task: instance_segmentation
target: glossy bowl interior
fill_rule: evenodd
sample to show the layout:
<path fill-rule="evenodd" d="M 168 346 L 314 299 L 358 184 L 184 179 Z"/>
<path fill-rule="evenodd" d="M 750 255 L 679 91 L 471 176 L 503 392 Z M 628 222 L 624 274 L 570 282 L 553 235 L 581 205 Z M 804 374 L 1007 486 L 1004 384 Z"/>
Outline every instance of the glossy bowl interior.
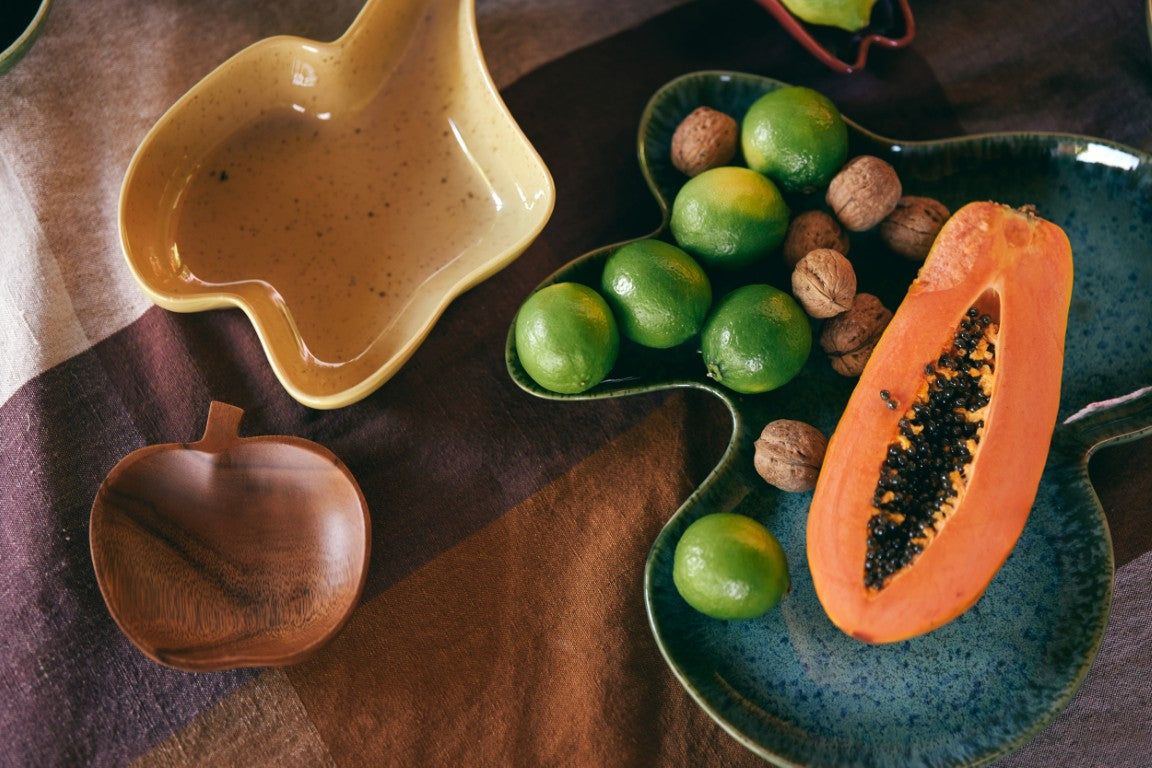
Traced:
<path fill-rule="evenodd" d="M 418 347 L 448 303 L 458 294 L 510 263 L 542 231 L 555 200 L 551 175 L 506 108 L 489 77 L 477 40 L 472 0 L 370 0 L 347 32 L 331 44 L 283 36 L 261 41 L 228 60 L 179 100 L 156 124 L 138 148 L 125 177 L 120 202 L 120 234 L 125 255 L 138 282 L 157 304 L 179 312 L 238 306 L 251 318 L 278 378 L 296 399 L 315 408 L 340 407 L 366 396 L 391 376 Z"/>
<path fill-rule="evenodd" d="M 192 672 L 295 664 L 313 655 L 343 627 L 358 604 L 366 578 L 371 543 L 370 516 L 364 496 L 348 468 L 324 446 L 292 436 L 238 436 L 242 409 L 213 401 L 201 441 L 144 446 L 121 459 L 102 482 L 92 508 L 89 532 L 91 555 L 99 589 L 115 622 L 142 653 L 159 663 Z"/>
<path fill-rule="evenodd" d="M 996 134 L 930 142 L 901 142 L 876 135 L 849 121 L 850 154 L 875 154 L 894 164 L 908 194 L 933 196 L 954 210 L 970 200 L 993 200 L 1015 206 L 1031 204 L 1067 232 L 1073 247 L 1076 275 L 1068 328 L 1058 428 L 1031 517 L 1013 553 L 976 606 L 946 627 L 910 641 L 883 646 L 865 645 L 842 633 L 828 620 L 817 599 L 807 567 L 805 522 L 812 493 L 784 493 L 765 484 L 753 470 L 754 441 L 766 423 L 777 418 L 800 419 L 831 435 L 856 381 L 834 374 L 818 347 L 798 376 L 784 387 L 761 395 L 739 396 L 707 378 L 696 338 L 671 350 L 652 350 L 622 341 L 617 365 L 602 383 L 581 395 L 559 395 L 543 389 L 528 377 L 516 356 L 514 326 L 509 329 L 505 350 L 510 377 L 526 391 L 544 399 L 575 401 L 692 387 L 719 397 L 732 415 L 732 438 L 719 464 L 670 519 L 651 547 L 645 571 L 644 593 L 649 622 L 664 658 L 690 695 L 720 724 L 750 750 L 781 766 L 951 766 L 983 764 L 1008 753 L 1042 730 L 1071 699 L 1097 652 L 1110 610 L 1113 560 L 1106 520 L 1088 480 L 1087 458 L 1099 445 L 1152 433 L 1152 307 L 1141 293 L 1152 281 L 1152 238 L 1143 222 L 1152 221 L 1152 158 L 1135 150 L 1090 137 L 1055 134 Z M 705 513 L 734 510 L 763 522 L 782 543 L 791 570 L 792 588 L 779 607 L 751 621 L 714 621 L 688 607 L 670 578 L 675 546 L 686 527 Z M 668 239 L 668 210 L 685 178 L 669 162 L 670 136 L 681 119 L 701 103 L 739 117 L 758 96 L 784 84 L 766 78 L 733 72 L 698 72 L 676 79 L 656 92 L 642 116 L 637 147 L 641 169 L 663 213 L 663 225 L 649 236 Z M 874 234 L 854 235 L 848 256 L 856 269 L 860 287 L 895 309 L 915 274 L 915 267 L 887 252 Z M 622 245 L 617 242 L 577 257 L 541 284 L 572 280 L 597 288 L 605 259 Z M 735 275 L 712 274 L 717 299 L 735 283 L 757 281 L 790 286 L 782 258 Z M 792 198 L 793 212 L 823 205 L 819 199 Z"/>

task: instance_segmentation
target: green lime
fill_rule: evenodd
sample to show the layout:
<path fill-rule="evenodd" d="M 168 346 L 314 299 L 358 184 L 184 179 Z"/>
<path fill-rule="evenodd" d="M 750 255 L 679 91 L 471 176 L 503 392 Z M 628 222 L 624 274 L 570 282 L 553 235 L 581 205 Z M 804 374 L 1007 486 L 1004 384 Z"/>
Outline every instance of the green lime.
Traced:
<path fill-rule="evenodd" d="M 697 519 L 685 530 L 676 546 L 673 561 L 673 581 L 680 595 L 695 609 L 711 617 L 721 619 L 745 619 L 757 617 L 776 605 L 791 586 L 786 557 L 779 543 L 767 528 L 752 518 L 737 513 L 712 513 Z"/>
<path fill-rule="evenodd" d="M 741 268 L 759 261 L 781 244 L 786 234 L 790 212 L 777 187 L 765 176 L 747 168 L 731 166 L 723 166 L 710 169 L 692 178 L 683 185 L 674 199 L 670 220 L 670 229 L 679 246 L 711 267 Z"/>
<path fill-rule="evenodd" d="M 701 266 L 680 248 L 660 240 L 646 239 L 626 244 L 608 257 L 603 270 L 601 290 L 615 314 L 623 335 L 642 345 L 657 348 L 668 348 L 682 343 L 698 333 L 711 306 L 712 294 L 710 281 Z"/>
<path fill-rule="evenodd" d="M 522 305 L 515 319 L 515 343 L 520 362 L 526 372 L 541 386 L 557 393 L 572 394 L 582 392 L 596 385 L 608 374 L 615 362 L 619 346 L 619 335 L 615 319 L 605 300 L 593 288 L 577 283 L 565 282 L 550 285 L 531 295 Z"/>
<path fill-rule="evenodd" d="M 812 339 L 810 323 L 805 313 L 790 295 L 768 284 L 751 284 L 736 289 L 719 301 L 702 329 L 701 350 L 709 376 L 735 391 L 748 394 L 768 391 L 786 384 L 803 368 L 811 349 Z"/>
<path fill-rule="evenodd" d="M 784 87 L 761 96 L 748 109 L 741 123 L 741 146 L 748 167 L 771 178 L 785 191 L 791 193 L 810 193 L 825 187 L 847 159 L 847 128 L 838 109 L 828 98 L 814 90 L 802 87 Z"/>

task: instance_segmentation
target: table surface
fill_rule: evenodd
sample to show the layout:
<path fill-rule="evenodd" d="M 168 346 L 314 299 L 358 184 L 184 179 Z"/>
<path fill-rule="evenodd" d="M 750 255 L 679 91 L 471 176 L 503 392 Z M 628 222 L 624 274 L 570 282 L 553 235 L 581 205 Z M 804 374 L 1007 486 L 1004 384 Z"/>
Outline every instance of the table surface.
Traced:
<path fill-rule="evenodd" d="M 903 51 L 874 51 L 867 71 L 844 77 L 816 63 L 752 0 L 647 0 L 623 4 L 584 0 L 478 0 L 478 26 L 489 67 L 510 110 L 552 171 L 559 194 L 545 231 L 515 263 L 457 299 L 401 372 L 362 402 L 334 411 L 313 411 L 293 401 L 275 381 L 247 318 L 235 310 L 177 316 L 152 305 L 131 278 L 120 252 L 115 209 L 126 164 L 146 131 L 171 103 L 221 61 L 250 42 L 281 32 L 331 40 L 351 22 L 360 4 L 345 0 L 328 9 L 307 2 L 56 0 L 41 40 L 0 82 L 0 643 L 0 765 L 762 765 L 697 707 L 664 664 L 645 620 L 641 582 L 647 550 L 662 524 L 715 465 L 731 431 L 728 414 L 714 397 L 685 391 L 573 405 L 533 399 L 514 386 L 503 367 L 504 336 L 519 301 L 558 266 L 593 248 L 653 231 L 660 219 L 635 162 L 635 129 L 644 104 L 660 84 L 700 68 L 747 71 L 822 90 L 853 120 L 886 137 L 930 139 L 992 131 L 1054 131 L 1102 137 L 1152 153 L 1152 55 L 1142 5 L 1132 0 L 918 3 L 916 42 Z M 88 521 L 95 490 L 116 461 L 139 447 L 198 438 L 212 399 L 245 408 L 244 434 L 292 434 L 321 442 L 342 458 L 358 479 L 372 512 L 372 559 L 363 598 L 344 630 L 311 661 L 285 668 L 190 674 L 151 663 L 118 631 L 99 596 L 88 548 Z M 1089 468 L 1112 530 L 1117 566 L 1113 614 L 1099 656 L 1075 699 L 1047 729 L 1001 765 L 1147 766 L 1152 754 L 1152 445 L 1145 439 L 1098 452 Z"/>

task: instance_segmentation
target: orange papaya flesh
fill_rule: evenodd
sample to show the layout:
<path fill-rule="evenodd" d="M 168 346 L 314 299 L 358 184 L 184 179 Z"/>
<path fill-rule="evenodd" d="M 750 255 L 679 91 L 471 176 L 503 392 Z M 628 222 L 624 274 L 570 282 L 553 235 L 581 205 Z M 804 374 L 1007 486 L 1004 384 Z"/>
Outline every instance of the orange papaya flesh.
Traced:
<path fill-rule="evenodd" d="M 929 632 L 961 615 L 980 598 L 1020 537 L 1038 489 L 1058 411 L 1065 336 L 1073 273 L 1071 249 L 1064 231 L 1031 211 L 981 201 L 964 206 L 949 219 L 866 365 L 829 444 L 812 501 L 807 526 L 807 555 L 817 595 L 831 621 L 848 634 L 870 643 L 896 642 Z"/>

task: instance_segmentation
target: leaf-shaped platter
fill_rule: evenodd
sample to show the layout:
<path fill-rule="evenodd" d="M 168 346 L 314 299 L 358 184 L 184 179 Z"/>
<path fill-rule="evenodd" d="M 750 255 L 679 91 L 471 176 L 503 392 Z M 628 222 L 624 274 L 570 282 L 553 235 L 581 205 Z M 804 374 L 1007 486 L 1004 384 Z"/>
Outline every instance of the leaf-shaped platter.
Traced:
<path fill-rule="evenodd" d="M 153 301 L 176 312 L 240 306 L 251 319 L 277 377 L 295 399 L 315 408 L 336 408 L 363 398 L 394 374 L 418 347 L 452 299 L 514 260 L 544 227 L 552 211 L 555 193 L 548 169 L 515 122 L 490 79 L 477 39 L 473 0 L 369 0 L 347 31 L 331 44 L 284 36 L 265 39 L 236 54 L 194 87 L 164 114 L 141 143 L 126 173 L 120 200 L 120 240 L 133 275 Z"/>
<path fill-rule="evenodd" d="M 934 196 L 954 210 L 972 200 L 989 199 L 1015 206 L 1030 204 L 1069 233 L 1077 269 L 1067 337 L 1059 426 L 1030 520 L 1013 553 L 978 604 L 953 623 L 920 638 L 885 646 L 867 646 L 843 634 L 829 622 L 815 596 L 805 554 L 805 521 L 812 493 L 788 494 L 766 485 L 753 470 L 754 440 L 765 423 L 776 418 L 800 418 L 831 434 L 855 382 L 833 373 L 818 348 L 797 378 L 774 393 L 739 396 L 708 380 L 695 340 L 673 350 L 648 350 L 624 343 L 615 369 L 602 384 L 580 395 L 556 395 L 537 386 L 520 367 L 510 330 L 506 347 L 508 370 L 518 386 L 542 398 L 574 400 L 613 397 L 677 387 L 701 388 L 718 396 L 732 413 L 733 436 L 719 464 L 667 523 L 650 550 L 643 583 L 650 624 L 663 656 L 688 691 L 709 714 L 749 749 L 780 765 L 845 766 L 977 765 L 1006 754 L 1036 735 L 1069 702 L 1096 654 L 1109 614 L 1114 564 L 1106 520 L 1087 476 L 1087 458 L 1097 447 L 1152 432 L 1152 308 L 1143 293 L 1152 282 L 1152 159 L 1128 148 L 1088 137 L 1037 133 L 988 135 L 923 143 L 887 140 L 850 123 L 850 154 L 877 154 L 896 166 L 907 193 Z M 672 556 L 678 537 L 694 519 L 715 511 L 738 511 L 761 521 L 777 535 L 788 557 L 794 586 L 779 608 L 754 621 L 728 622 L 709 619 L 682 602 L 671 580 Z M 737 73 L 698 71 L 671 82 L 654 95 L 642 117 L 638 146 L 641 168 L 665 215 L 656 236 L 667 238 L 668 206 L 684 179 L 669 162 L 670 136 L 680 120 L 701 103 L 737 116 L 760 94 L 782 86 L 778 81 Z M 849 256 L 857 269 L 860 286 L 894 309 L 914 275 L 869 235 L 854 237 Z M 595 286 L 605 259 L 622 243 L 595 250 L 572 261 L 541 285 L 570 279 Z M 781 263 L 733 279 L 756 279 L 787 287 L 787 275 Z M 792 200 L 794 212 L 820 201 Z"/>

